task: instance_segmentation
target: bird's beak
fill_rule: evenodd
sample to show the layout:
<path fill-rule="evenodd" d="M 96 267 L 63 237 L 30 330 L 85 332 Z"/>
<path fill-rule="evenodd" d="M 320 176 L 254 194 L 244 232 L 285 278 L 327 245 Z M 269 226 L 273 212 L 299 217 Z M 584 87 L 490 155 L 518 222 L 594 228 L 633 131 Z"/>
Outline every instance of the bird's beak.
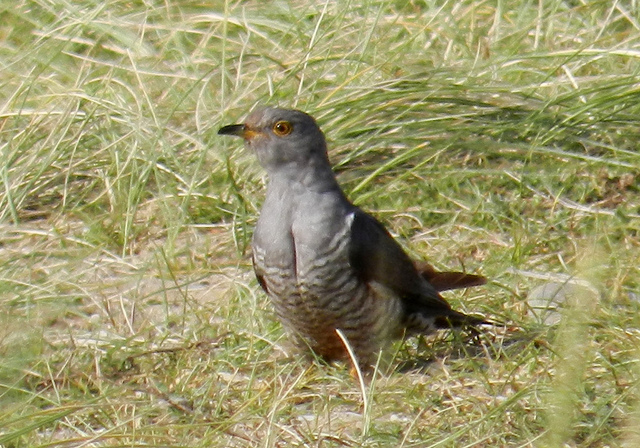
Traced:
<path fill-rule="evenodd" d="M 246 126 L 243 124 L 235 124 L 229 125 L 223 127 L 219 129 L 218 134 L 221 135 L 232 135 L 236 136 L 243 137 L 246 132 Z"/>
<path fill-rule="evenodd" d="M 234 124 L 225 126 L 219 129 L 218 134 L 221 135 L 229 135 L 241 137 L 246 140 L 249 140 L 261 133 L 260 132 L 252 129 L 245 124 Z"/>

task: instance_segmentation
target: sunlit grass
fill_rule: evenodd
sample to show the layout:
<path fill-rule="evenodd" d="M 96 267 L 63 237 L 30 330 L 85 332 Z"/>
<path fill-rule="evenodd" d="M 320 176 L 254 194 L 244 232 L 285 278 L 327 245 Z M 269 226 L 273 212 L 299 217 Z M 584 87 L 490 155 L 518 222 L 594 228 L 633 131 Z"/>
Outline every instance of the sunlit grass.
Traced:
<path fill-rule="evenodd" d="M 640 154 L 640 16 L 634 2 L 547 2 L 510 4 L 478 2 L 278 2 L 266 5 L 255 2 L 49 2 L 33 0 L 0 7 L 0 446 L 35 446 L 623 446 L 637 446 L 639 395 Z M 395 345 L 391 370 L 362 388 L 349 374 L 347 365 L 329 366 L 290 353 L 286 337 L 252 276 L 248 247 L 264 191 L 264 175 L 251 154 L 215 133 L 220 126 L 240 121 L 254 105 L 267 103 L 301 108 L 316 116 L 330 143 L 330 157 L 346 192 L 358 204 L 384 221 L 415 258 L 428 258 L 435 266 L 480 272 L 492 279 L 489 286 L 447 295 L 455 307 L 506 322 L 508 327 L 489 330 L 476 341 L 448 333 Z M 593 292 L 568 301 L 557 326 L 544 326 L 527 312 L 529 292 L 545 282 L 589 282 Z"/>

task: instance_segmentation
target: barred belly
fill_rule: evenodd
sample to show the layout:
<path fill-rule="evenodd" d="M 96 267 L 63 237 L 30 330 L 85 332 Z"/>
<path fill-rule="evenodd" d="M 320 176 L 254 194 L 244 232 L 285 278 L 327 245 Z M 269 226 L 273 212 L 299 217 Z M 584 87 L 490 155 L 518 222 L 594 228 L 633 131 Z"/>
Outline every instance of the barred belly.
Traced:
<path fill-rule="evenodd" d="M 390 340 L 401 332 L 400 325 L 402 313 L 402 304 L 398 297 L 380 285 L 372 284 L 367 285 L 355 276 L 344 260 L 334 259 L 332 263 L 325 263 L 310 270 L 300 271 L 298 276 L 294 276 L 292 270 L 282 266 L 268 266 L 264 264 L 264 257 L 258 249 L 254 254 L 254 261 L 259 267 L 277 315 L 285 327 L 292 335 L 295 343 L 303 349 L 310 349 L 315 353 L 328 361 L 346 358 L 347 352 L 343 343 L 335 330 L 339 329 L 345 335 L 361 365 L 371 364 L 375 363 L 380 349 Z"/>

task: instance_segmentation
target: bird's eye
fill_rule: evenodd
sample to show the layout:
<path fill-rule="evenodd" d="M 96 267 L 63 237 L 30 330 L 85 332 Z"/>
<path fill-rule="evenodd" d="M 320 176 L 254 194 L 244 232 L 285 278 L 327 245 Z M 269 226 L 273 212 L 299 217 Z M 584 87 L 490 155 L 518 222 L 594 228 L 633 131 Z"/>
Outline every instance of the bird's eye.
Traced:
<path fill-rule="evenodd" d="M 273 132 L 278 136 L 282 137 L 288 135 L 293 131 L 293 127 L 291 123 L 287 121 L 277 121 L 273 126 Z"/>

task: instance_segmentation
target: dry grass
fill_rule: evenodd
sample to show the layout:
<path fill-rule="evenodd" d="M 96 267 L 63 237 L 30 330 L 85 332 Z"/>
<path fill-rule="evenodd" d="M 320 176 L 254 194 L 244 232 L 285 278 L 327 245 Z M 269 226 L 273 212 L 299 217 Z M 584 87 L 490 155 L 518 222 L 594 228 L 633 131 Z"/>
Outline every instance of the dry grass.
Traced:
<path fill-rule="evenodd" d="M 535 446 L 632 447 L 640 444 L 639 196 L 640 18 L 636 2 L 546 2 L 509 5 L 462 1 L 438 4 L 370 1 L 310 4 L 293 0 L 265 5 L 242 2 L 74 2 L 23 1 L 0 8 L 0 154 L 0 447 L 90 446 L 315 447 Z M 257 102 L 300 107 L 315 115 L 325 130 L 340 181 L 352 199 L 384 220 L 415 257 L 427 256 L 437 266 L 478 270 L 493 280 L 489 286 L 447 296 L 456 307 L 509 322 L 473 340 L 457 333 L 396 345 L 391 372 L 376 376 L 362 391 L 344 366 L 330 366 L 294 355 L 251 273 L 248 246 L 263 194 L 263 174 L 251 156 L 215 134 L 219 126 L 240 120 Z M 591 287 L 567 300 L 558 325 L 543 325 L 529 314 L 527 298 L 538 285 L 570 279 L 586 280 Z"/>

